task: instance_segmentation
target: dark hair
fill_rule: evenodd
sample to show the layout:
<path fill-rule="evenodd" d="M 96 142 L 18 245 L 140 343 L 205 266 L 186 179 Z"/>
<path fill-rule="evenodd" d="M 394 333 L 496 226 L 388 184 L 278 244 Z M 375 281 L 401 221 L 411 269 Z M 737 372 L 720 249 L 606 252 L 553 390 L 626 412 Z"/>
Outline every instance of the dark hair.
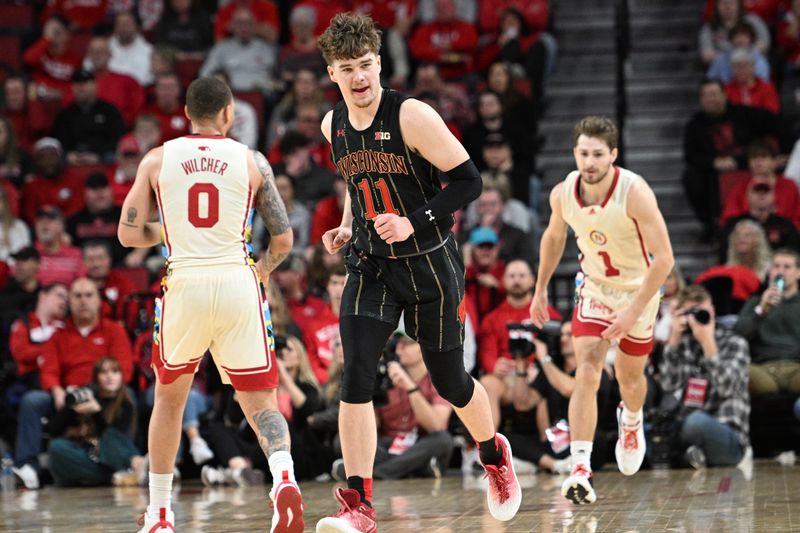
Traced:
<path fill-rule="evenodd" d="M 100 248 L 104 250 L 109 257 L 112 257 L 112 253 L 110 245 L 105 241 L 94 239 L 95 240 L 90 240 L 84 243 L 82 247 L 82 253 L 86 253 L 88 249 L 95 248 Z"/>
<path fill-rule="evenodd" d="M 724 83 L 720 80 L 716 78 L 712 78 L 704 77 L 699 85 L 701 89 L 708 85 L 717 85 L 724 93 L 725 87 Z"/>
<path fill-rule="evenodd" d="M 292 129 L 286 132 L 278 142 L 278 146 L 280 153 L 284 156 L 290 155 L 299 149 L 307 147 L 311 144 L 311 140 L 301 133 Z"/>
<path fill-rule="evenodd" d="M 757 36 L 754 29 L 751 24 L 745 21 L 742 21 L 737 23 L 729 30 L 728 35 L 728 39 L 731 40 L 736 35 L 740 33 L 744 33 L 748 34 L 752 42 L 755 42 Z"/>
<path fill-rule="evenodd" d="M 796 267 L 800 267 L 800 254 L 798 251 L 788 247 L 782 247 L 773 251 L 773 260 L 777 255 L 793 257 Z"/>
<path fill-rule="evenodd" d="M 714 0 L 714 6 L 713 15 L 710 24 L 711 28 L 715 30 L 721 28 L 723 23 L 719 12 L 718 5 L 720 0 Z M 744 4 L 743 0 L 737 0 L 738 21 L 744 20 L 745 13 Z"/>
<path fill-rule="evenodd" d="M 135 405 L 132 400 L 123 379 L 120 389 L 116 393 L 113 399 L 103 411 L 102 416 L 106 423 L 111 427 L 116 420 L 122 413 L 123 406 L 127 401 L 135 410 Z M 110 365 L 112 369 L 122 373 L 122 368 L 120 362 L 114 357 L 107 356 L 98 360 L 93 367 L 92 382 L 95 386 L 98 392 L 100 391 L 99 381 L 98 377 L 106 364 Z M 131 417 L 135 424 L 136 416 Z"/>
<path fill-rule="evenodd" d="M 775 158 L 778 154 L 777 150 L 773 143 L 765 139 L 756 139 L 748 147 L 748 159 L 759 157 L 768 157 Z"/>
<path fill-rule="evenodd" d="M 703 285 L 688 285 L 678 293 L 676 297 L 676 305 L 678 309 L 687 303 L 701 303 L 707 301 L 714 301 L 708 290 Z"/>
<path fill-rule="evenodd" d="M 612 119 L 602 116 L 587 116 L 580 121 L 575 127 L 574 132 L 574 145 L 577 146 L 578 138 L 582 135 L 603 140 L 608 146 L 610 150 L 616 149 L 618 145 L 618 139 L 619 133 L 616 125 Z"/>
<path fill-rule="evenodd" d="M 378 54 L 381 42 L 380 33 L 370 16 L 345 11 L 334 16 L 328 27 L 318 40 L 318 45 L 328 65 L 332 65 L 335 60 L 346 60 L 358 58 L 368 53 Z"/>
<path fill-rule="evenodd" d="M 68 287 L 64 283 L 58 282 L 54 282 L 40 287 L 38 294 L 48 294 L 58 287 L 61 287 L 68 291 Z"/>
<path fill-rule="evenodd" d="M 192 120 L 214 119 L 223 108 L 232 102 L 233 97 L 230 88 L 222 81 L 214 77 L 203 77 L 195 80 L 190 84 L 187 90 L 186 97 L 187 112 Z"/>
<path fill-rule="evenodd" d="M 347 269 L 343 263 L 338 263 L 329 268 L 328 273 L 326 284 L 328 283 L 333 276 L 338 276 L 343 277 L 347 276 Z"/>

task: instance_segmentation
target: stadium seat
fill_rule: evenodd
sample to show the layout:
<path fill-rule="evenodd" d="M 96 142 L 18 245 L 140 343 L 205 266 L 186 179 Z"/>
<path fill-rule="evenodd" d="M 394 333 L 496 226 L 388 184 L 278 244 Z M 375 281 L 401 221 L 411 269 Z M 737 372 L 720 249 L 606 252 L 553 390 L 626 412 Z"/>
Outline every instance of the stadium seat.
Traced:
<path fill-rule="evenodd" d="M 241 91 L 235 93 L 235 97 L 244 101 L 253 106 L 258 120 L 258 130 L 259 132 L 263 131 L 264 125 L 264 111 L 263 96 L 261 92 L 257 91 Z"/>
<path fill-rule="evenodd" d="M 14 71 L 19 70 L 21 61 L 20 41 L 18 36 L 14 35 L 0 35 L 0 66 L 3 70 Z"/>
<path fill-rule="evenodd" d="M 182 59 L 175 62 L 175 72 L 178 76 L 183 87 L 186 88 L 198 75 L 203 62 L 201 59 Z"/>

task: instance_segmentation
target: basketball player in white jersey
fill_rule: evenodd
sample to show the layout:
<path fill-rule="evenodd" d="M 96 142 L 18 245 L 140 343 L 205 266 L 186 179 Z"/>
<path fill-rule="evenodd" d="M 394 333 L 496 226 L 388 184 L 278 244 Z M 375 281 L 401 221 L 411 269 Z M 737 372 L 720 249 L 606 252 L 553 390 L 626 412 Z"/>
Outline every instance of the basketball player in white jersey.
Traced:
<path fill-rule="evenodd" d="M 618 409 L 619 438 L 615 448 L 619 470 L 626 475 L 632 475 L 640 468 L 645 452 L 642 409 L 647 389 L 644 369 L 653 345 L 653 327 L 660 300 L 659 291 L 673 265 L 673 255 L 666 226 L 653 192 L 642 177 L 616 165 L 618 130 L 609 118 L 589 116 L 576 125 L 574 153 L 577 169 L 552 189 L 550 196 L 551 218 L 541 240 L 539 269 L 534 298 L 530 307 L 532 321 L 540 328 L 549 319 L 547 286 L 563 254 L 568 225 L 574 230 L 579 249 L 583 281 L 578 287 L 572 322 L 577 364 L 575 388 L 569 406 L 572 472 L 562 485 L 562 494 L 576 504 L 592 503 L 597 499 L 591 480 L 590 458 L 597 420 L 596 396 L 607 352 L 612 342 L 618 343 L 615 362 L 615 372 L 623 402 Z"/>
<path fill-rule="evenodd" d="M 287 256 L 292 246 L 292 234 L 285 208 L 278 194 L 271 168 L 264 156 L 225 136 L 234 122 L 234 103 L 229 87 L 216 78 L 203 78 L 193 81 L 187 91 L 185 112 L 192 125 L 192 134 L 168 142 L 150 151 L 140 163 L 135 182 L 123 205 L 118 237 L 124 246 L 149 247 L 163 242 L 167 264 L 163 298 L 157 302 L 153 357 L 157 380 L 148 440 L 150 504 L 140 522 L 140 533 L 176 531 L 171 504 L 172 474 L 181 432 L 181 416 L 194 374 L 205 352 L 210 350 L 223 381 L 236 388 L 238 401 L 268 459 L 274 483 L 270 496 L 275 509 L 270 532 L 298 533 L 303 531 L 302 500 L 294 475 L 287 424 L 277 406 L 278 373 L 267 305 L 260 282 Z M 269 250 L 255 265 L 250 258 L 249 229 L 254 209 L 262 217 L 271 236 Z M 160 222 L 149 222 L 154 207 L 158 209 Z"/>

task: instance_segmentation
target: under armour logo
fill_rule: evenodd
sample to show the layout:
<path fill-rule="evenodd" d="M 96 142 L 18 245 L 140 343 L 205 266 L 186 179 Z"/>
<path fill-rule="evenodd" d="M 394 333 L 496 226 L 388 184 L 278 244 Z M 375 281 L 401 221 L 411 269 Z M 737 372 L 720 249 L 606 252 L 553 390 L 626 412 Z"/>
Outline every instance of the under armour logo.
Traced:
<path fill-rule="evenodd" d="M 425 211 L 425 214 L 428 215 L 429 219 L 429 221 L 433 222 L 435 219 L 435 218 L 432 214 L 432 209 L 431 211 L 430 209 Z"/>
<path fill-rule="evenodd" d="M 377 131 L 379 132 L 375 132 L 375 140 L 378 141 L 385 140 L 387 141 L 391 139 L 390 133 L 388 132 L 383 132 Z"/>
<path fill-rule="evenodd" d="M 336 136 L 339 137 L 344 137 L 345 135 L 345 130 L 343 129 L 337 129 Z"/>
<path fill-rule="evenodd" d="M 201 151 L 210 151 L 210 147 L 206 146 L 200 146 L 197 148 Z"/>

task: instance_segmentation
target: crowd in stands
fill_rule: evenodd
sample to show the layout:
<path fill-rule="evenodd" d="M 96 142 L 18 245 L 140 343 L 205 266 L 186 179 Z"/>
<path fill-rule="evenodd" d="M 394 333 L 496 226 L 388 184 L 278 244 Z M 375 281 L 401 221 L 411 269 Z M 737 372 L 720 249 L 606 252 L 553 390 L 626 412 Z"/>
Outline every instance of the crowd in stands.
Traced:
<path fill-rule="evenodd" d="M 569 470 L 567 409 L 576 367 L 568 308 L 551 309 L 552 324 L 538 332 L 531 327 L 528 312 L 537 264 L 541 186 L 536 167 L 537 131 L 557 53 L 548 0 L 298 0 L 88 0 L 79 4 L 55 0 L 23 3 L 33 23 L 5 30 L 24 50 L 17 64 L 5 64 L 0 136 L 0 441 L 14 452 L 15 472 L 29 489 L 50 478 L 60 485 L 143 484 L 147 475 L 146 432 L 155 379 L 151 366 L 155 305 L 164 264 L 160 249 L 123 249 L 115 236 L 121 205 L 146 151 L 190 131 L 183 109 L 183 89 L 198 75 L 220 76 L 233 87 L 237 107 L 232 137 L 267 154 L 294 233 L 294 251 L 270 278 L 267 289 L 280 372 L 279 404 L 290 425 L 298 480 L 343 477 L 337 424 L 343 356 L 337 327 L 346 272 L 342 255 L 325 253 L 320 236 L 341 221 L 345 190 L 318 126 L 339 98 L 315 41 L 333 14 L 348 9 L 370 14 L 382 28 L 382 78 L 385 86 L 407 91 L 436 109 L 479 167 L 485 183 L 480 198 L 458 213 L 455 231 L 466 267 L 464 365 L 489 392 L 496 426 L 508 435 L 523 468 L 561 473 Z M 672 436 L 670 449 L 655 445 L 648 464 L 735 465 L 747 458 L 757 430 L 750 428 L 751 396 L 788 396 L 788 416 L 800 389 L 800 329 L 798 316 L 800 142 L 794 147 L 797 70 L 800 2 L 710 0 L 699 42 L 699 58 L 710 70 L 700 89 L 701 110 L 686 125 L 686 194 L 711 243 L 721 240 L 720 263 L 690 283 L 676 267 L 665 285 L 649 379 L 648 433 Z M 463 472 L 472 472 L 478 454 L 447 404 L 434 390 L 416 343 L 399 330 L 382 355 L 375 400 L 380 436 L 374 477 L 438 476 L 460 456 Z M 178 469 L 209 484 L 262 484 L 268 468 L 231 388 L 222 385 L 214 364 L 207 357 L 198 369 L 183 417 L 184 444 Z M 614 414 L 619 397 L 611 353 L 600 383 L 594 467 L 609 461 L 618 427 Z M 256 255 L 266 249 L 270 236 L 257 216 L 251 232 Z"/>

